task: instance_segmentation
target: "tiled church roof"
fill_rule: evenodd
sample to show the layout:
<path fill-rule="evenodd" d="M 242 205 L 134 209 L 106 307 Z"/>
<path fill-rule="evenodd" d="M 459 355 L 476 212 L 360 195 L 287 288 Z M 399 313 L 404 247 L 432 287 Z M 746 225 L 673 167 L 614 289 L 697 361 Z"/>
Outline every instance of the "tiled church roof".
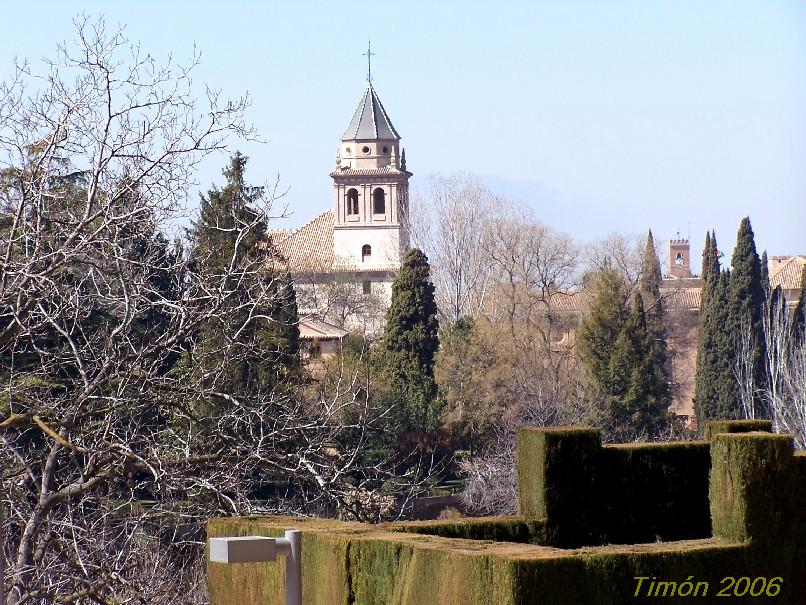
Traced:
<path fill-rule="evenodd" d="M 779 286 L 784 290 L 799 290 L 802 286 L 802 281 L 803 268 L 806 263 L 806 256 L 793 256 L 774 264 L 770 269 L 770 284 L 772 288 Z"/>
<path fill-rule="evenodd" d="M 661 290 L 661 294 L 668 309 L 683 310 L 699 310 L 701 289 L 697 287 L 679 287 L 677 288 L 665 288 Z M 584 291 L 575 291 L 573 292 L 561 292 L 553 294 L 551 302 L 552 310 L 560 312 L 582 313 L 586 312 L 590 303 L 590 295 Z"/>
<path fill-rule="evenodd" d="M 331 270 L 334 264 L 333 243 L 333 210 L 328 210 L 313 219 L 296 231 L 276 231 L 271 234 L 274 240 L 274 244 L 279 253 L 283 256 L 292 272 L 326 272 Z"/>

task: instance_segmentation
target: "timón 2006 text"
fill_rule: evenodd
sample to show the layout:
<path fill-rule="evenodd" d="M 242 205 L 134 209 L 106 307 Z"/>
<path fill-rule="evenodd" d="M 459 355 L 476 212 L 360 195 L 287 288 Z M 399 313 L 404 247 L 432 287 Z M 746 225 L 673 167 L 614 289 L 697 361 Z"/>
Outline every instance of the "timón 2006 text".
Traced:
<path fill-rule="evenodd" d="M 688 597 L 707 596 L 710 582 L 694 580 L 694 576 L 689 576 L 682 582 L 659 580 L 655 577 L 641 576 L 634 576 L 637 583 L 634 596 L 658 597 L 669 596 Z M 729 576 L 724 578 L 720 581 L 721 589 L 714 596 L 735 597 L 742 597 L 746 596 L 757 597 L 762 596 L 775 597 L 780 593 L 783 577 L 775 577 L 768 579 L 764 577 L 751 578 L 746 576 L 736 578 Z"/>

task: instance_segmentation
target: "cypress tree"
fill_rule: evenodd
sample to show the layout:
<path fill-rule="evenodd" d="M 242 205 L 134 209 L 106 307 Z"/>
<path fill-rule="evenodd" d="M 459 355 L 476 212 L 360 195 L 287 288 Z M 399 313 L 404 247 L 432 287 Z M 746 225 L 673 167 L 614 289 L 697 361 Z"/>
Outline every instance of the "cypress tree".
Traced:
<path fill-rule="evenodd" d="M 702 278 L 703 284 L 701 294 L 701 310 L 707 303 L 708 299 L 715 288 L 720 275 L 720 265 L 715 232 L 707 232 L 705 246 L 703 251 Z"/>
<path fill-rule="evenodd" d="M 769 298 L 771 287 L 769 275 L 769 269 L 767 252 L 764 250 L 761 257 L 760 264 L 760 280 L 766 301 Z"/>
<path fill-rule="evenodd" d="M 731 276 L 729 271 L 724 271 L 719 275 L 712 293 L 705 307 L 701 308 L 696 377 L 694 405 L 699 427 L 703 426 L 704 421 L 715 419 L 732 419 L 740 417 L 740 410 L 738 385 L 733 373 L 734 355 L 734 337 L 729 323 L 730 311 L 728 303 L 728 293 Z"/>
<path fill-rule="evenodd" d="M 660 351 L 654 342 L 648 324 L 644 309 L 642 295 L 638 292 L 634 297 L 632 309 L 617 339 L 610 364 L 610 371 L 612 378 L 612 390 L 608 397 L 613 426 L 618 431 L 627 431 L 628 435 L 653 434 L 668 423 L 669 389 Z"/>
<path fill-rule="evenodd" d="M 662 275 L 660 262 L 655 249 L 653 234 L 649 229 L 642 264 L 641 276 L 639 282 L 639 289 L 642 305 L 645 310 L 646 321 L 650 342 L 653 348 L 653 357 L 658 366 L 663 381 L 668 385 L 669 375 L 666 363 L 667 358 L 666 323 L 665 305 L 661 293 Z"/>
<path fill-rule="evenodd" d="M 651 329 L 659 334 L 663 332 L 663 308 L 660 292 L 662 277 L 660 262 L 655 249 L 653 234 L 649 229 L 642 261 L 641 275 L 639 282 L 639 289 L 645 308 L 647 322 Z"/>
<path fill-rule="evenodd" d="M 762 390 L 766 384 L 766 346 L 763 323 L 763 312 L 766 295 L 762 280 L 762 269 L 760 260 L 756 250 L 753 233 L 749 218 L 745 217 L 740 224 L 736 244 L 731 261 L 732 267 L 728 292 L 728 302 L 730 313 L 727 319 L 727 325 L 734 342 L 734 351 L 730 358 L 735 361 L 737 354 L 735 350 L 746 326 L 750 329 L 751 338 L 754 344 L 752 352 L 752 364 L 754 371 L 754 405 L 756 417 L 766 417 L 767 413 L 761 397 Z"/>
<path fill-rule="evenodd" d="M 398 401 L 398 430 L 407 432 L 424 433 L 436 430 L 440 425 L 443 404 L 439 397 L 434 377 L 435 355 L 439 346 L 438 334 L 437 307 L 434 296 L 434 287 L 430 280 L 430 268 L 427 257 L 419 249 L 410 249 L 404 258 L 400 270 L 392 285 L 391 303 L 386 315 L 386 324 L 381 346 L 385 372 L 388 378 L 391 396 Z"/>

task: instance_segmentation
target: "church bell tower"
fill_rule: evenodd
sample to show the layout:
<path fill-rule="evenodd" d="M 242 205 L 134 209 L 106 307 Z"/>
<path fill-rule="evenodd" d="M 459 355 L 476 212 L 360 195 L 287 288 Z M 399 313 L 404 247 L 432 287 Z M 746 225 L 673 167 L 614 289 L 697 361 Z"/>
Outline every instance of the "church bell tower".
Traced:
<path fill-rule="evenodd" d="M 372 84 L 370 71 L 368 75 L 368 84 L 349 125 L 343 135 L 338 149 L 335 169 L 330 175 L 333 179 L 334 211 L 334 255 L 343 262 L 354 264 L 357 269 L 369 271 L 397 270 L 408 244 L 407 222 L 409 198 L 408 180 L 413 175 L 406 170 L 405 150 L 400 147 L 400 137 L 391 122 Z"/>

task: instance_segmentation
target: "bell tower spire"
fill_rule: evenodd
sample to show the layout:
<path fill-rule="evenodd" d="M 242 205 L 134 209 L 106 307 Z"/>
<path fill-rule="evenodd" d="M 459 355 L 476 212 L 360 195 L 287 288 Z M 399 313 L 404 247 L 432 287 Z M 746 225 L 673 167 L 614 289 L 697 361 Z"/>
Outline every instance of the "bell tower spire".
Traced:
<path fill-rule="evenodd" d="M 336 159 L 336 169 L 329 175 L 333 178 L 334 194 L 334 255 L 355 264 L 360 270 L 397 270 L 408 244 L 408 230 L 406 222 L 409 201 L 408 182 L 412 174 L 405 169 L 405 157 L 400 148 L 400 136 L 394 127 L 372 84 L 371 60 L 374 54 L 368 41 L 367 53 L 367 86 L 347 128 L 342 136 Z"/>

